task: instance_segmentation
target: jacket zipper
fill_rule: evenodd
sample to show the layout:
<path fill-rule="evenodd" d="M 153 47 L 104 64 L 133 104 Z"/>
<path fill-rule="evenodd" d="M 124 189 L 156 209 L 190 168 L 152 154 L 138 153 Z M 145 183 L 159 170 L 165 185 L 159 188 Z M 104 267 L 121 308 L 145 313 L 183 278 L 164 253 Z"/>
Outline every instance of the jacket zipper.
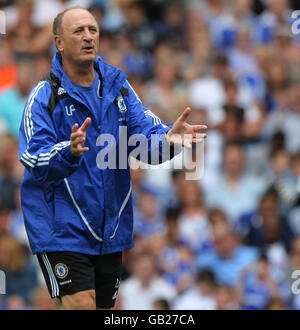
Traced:
<path fill-rule="evenodd" d="M 120 222 L 120 218 L 123 211 L 128 201 L 131 194 L 132 189 L 132 185 L 130 181 L 130 187 L 128 192 L 123 202 L 119 211 L 117 224 L 112 235 L 111 234 L 110 239 L 113 239 L 115 236 L 119 226 Z"/>
<path fill-rule="evenodd" d="M 65 178 L 64 181 L 66 185 L 68 191 L 74 205 L 80 215 L 80 216 L 91 233 L 95 239 L 101 242 L 103 242 L 103 239 L 97 235 L 91 227 L 87 220 L 84 216 L 79 207 L 74 197 L 69 185 L 67 178 Z"/>

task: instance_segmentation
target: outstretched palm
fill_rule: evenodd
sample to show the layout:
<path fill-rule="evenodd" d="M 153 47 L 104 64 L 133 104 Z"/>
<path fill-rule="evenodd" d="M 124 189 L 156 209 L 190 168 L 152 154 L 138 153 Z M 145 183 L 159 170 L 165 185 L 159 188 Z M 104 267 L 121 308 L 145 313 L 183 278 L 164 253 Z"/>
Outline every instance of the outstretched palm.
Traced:
<path fill-rule="evenodd" d="M 207 125 L 189 125 L 186 121 L 191 112 L 191 108 L 187 107 L 174 123 L 172 128 L 167 134 L 167 141 L 171 144 L 178 146 L 183 146 L 188 148 L 192 148 L 192 143 L 197 143 L 202 142 L 206 135 L 205 133 L 201 133 L 202 131 L 207 129 Z"/>

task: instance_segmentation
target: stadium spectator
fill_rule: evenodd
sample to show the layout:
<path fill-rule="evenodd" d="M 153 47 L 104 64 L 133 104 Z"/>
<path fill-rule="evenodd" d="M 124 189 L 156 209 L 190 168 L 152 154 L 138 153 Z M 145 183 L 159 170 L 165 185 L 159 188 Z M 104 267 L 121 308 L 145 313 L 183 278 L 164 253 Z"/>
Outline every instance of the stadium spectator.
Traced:
<path fill-rule="evenodd" d="M 223 209 L 233 224 L 237 221 L 240 216 L 245 213 L 250 211 L 257 203 L 265 188 L 263 182 L 257 178 L 249 174 L 245 169 L 245 154 L 242 147 L 236 143 L 231 143 L 224 146 L 223 157 L 223 171 L 217 181 L 219 183 L 208 189 L 207 189 L 204 195 L 209 208 L 216 207 Z"/>
<path fill-rule="evenodd" d="M 288 25 L 290 21 L 291 13 L 290 4 L 290 0 L 265 0 L 266 8 L 260 16 L 259 19 L 259 27 L 260 25 L 259 34 L 259 41 L 263 43 L 271 43 L 274 37 L 274 33 L 279 23 L 284 23 Z"/>
<path fill-rule="evenodd" d="M 254 55 L 253 38 L 253 26 L 246 22 L 241 22 L 236 28 L 236 35 L 235 46 L 230 49 L 228 53 L 228 58 L 230 67 L 235 76 L 236 79 L 239 80 L 240 84 L 248 87 L 251 91 L 255 99 L 262 100 L 264 96 L 265 90 L 264 78 Z"/>
<path fill-rule="evenodd" d="M 288 206 L 287 212 L 288 214 L 288 221 L 293 231 L 296 235 L 300 235 L 300 152 L 292 155 L 291 158 L 291 172 L 293 180 L 292 184 L 288 188 L 289 193 L 288 196 L 289 197 L 286 203 Z"/>
<path fill-rule="evenodd" d="M 11 208 L 15 208 L 15 192 L 17 188 L 18 184 L 18 178 L 17 173 L 19 169 L 17 161 L 17 140 L 12 134 L 6 134 L 1 136 L 0 143 L 0 198 L 7 206 Z"/>
<path fill-rule="evenodd" d="M 10 217 L 12 210 L 13 212 L 13 207 L 10 206 L 1 200 L 0 201 L 0 237 L 3 235 L 7 234 L 10 232 L 11 224 Z"/>
<path fill-rule="evenodd" d="M 145 105 L 152 109 L 156 113 L 164 120 L 168 123 L 173 122 L 174 118 L 177 118 L 182 108 L 187 105 L 188 102 L 185 84 L 182 81 L 178 83 L 178 77 L 177 75 L 179 62 L 177 57 L 175 54 L 175 50 L 170 43 L 162 42 L 154 50 L 154 66 L 153 71 L 154 75 L 153 80 L 146 84 L 145 85 L 145 89 L 143 94 L 143 98 Z"/>
<path fill-rule="evenodd" d="M 125 20 L 121 30 L 130 36 L 134 43 L 137 48 L 144 50 L 151 50 L 154 46 L 157 40 L 157 37 L 154 29 L 149 22 L 143 5 L 140 1 L 136 0 L 119 0 L 119 5 Z"/>
<path fill-rule="evenodd" d="M 220 109 L 224 103 L 225 95 L 223 87 L 223 82 L 229 72 L 229 69 L 227 57 L 223 53 L 218 53 L 211 56 L 210 63 L 210 69 L 209 73 L 198 78 L 190 82 L 188 89 L 189 97 L 192 106 L 196 108 L 204 108 L 207 113 L 207 122 L 210 128 L 218 123 L 222 117 L 222 113 L 220 113 Z M 214 97 L 207 97 L 207 95 L 214 95 Z"/>
<path fill-rule="evenodd" d="M 147 254 L 143 254 L 135 257 L 132 275 L 125 281 L 124 281 L 120 290 L 120 299 L 122 308 L 126 310 L 131 309 L 142 310 L 146 309 L 150 310 L 156 300 L 164 298 L 170 303 L 176 297 L 176 292 L 174 288 L 162 278 L 156 274 L 154 263 L 151 257 Z"/>
<path fill-rule="evenodd" d="M 12 134 L 17 138 L 19 134 L 19 129 L 21 122 L 23 112 L 27 97 L 35 82 L 32 72 L 32 62 L 23 60 L 17 64 L 17 83 L 15 87 L 5 90 L 0 96 L 0 118 L 4 120 L 6 125 L 7 131 Z"/>
<path fill-rule="evenodd" d="M 287 92 L 287 106 L 284 108 L 279 108 L 277 111 L 273 111 L 266 122 L 264 130 L 264 135 L 269 138 L 277 131 L 282 131 L 285 137 L 286 141 L 286 148 L 290 153 L 294 153 L 298 151 L 300 147 L 299 139 L 295 136 L 297 128 L 300 122 L 299 90 L 300 84 L 298 83 L 289 84 Z"/>
<path fill-rule="evenodd" d="M 190 287 L 193 282 L 193 279 L 195 271 L 194 254 L 187 243 L 180 234 L 179 227 L 179 222 L 180 210 L 175 208 L 167 208 L 165 215 L 165 219 L 166 231 L 159 241 L 157 237 L 152 237 L 148 249 L 153 257 L 154 260 L 156 260 L 159 273 L 171 284 L 176 288 L 177 293 L 181 293 Z M 157 243 L 161 242 L 161 244 Z"/>
<path fill-rule="evenodd" d="M 195 286 L 193 286 L 185 292 L 184 292 L 177 298 L 172 306 L 174 310 L 187 310 L 185 309 L 194 310 L 211 310 L 216 309 L 216 303 L 214 295 L 215 295 L 215 281 L 214 274 L 211 270 L 202 269 L 196 276 Z"/>
<path fill-rule="evenodd" d="M 186 21 L 186 7 L 179 1 L 172 1 L 163 6 L 163 14 L 162 12 L 163 19 L 159 20 L 155 20 L 155 30 L 157 37 L 159 41 L 164 40 L 169 40 L 175 43 L 180 43 L 184 35 L 184 29 Z"/>
<path fill-rule="evenodd" d="M 229 77 L 223 81 L 225 96 L 225 102 L 222 106 L 221 112 L 223 114 L 217 126 L 222 125 L 222 119 L 227 115 L 228 117 L 228 111 L 233 108 L 243 109 L 239 111 L 244 113 L 243 114 L 238 115 L 242 117 L 242 121 L 240 129 L 243 136 L 244 140 L 253 139 L 257 138 L 259 136 L 261 128 L 264 122 L 262 114 L 259 108 L 255 102 L 251 102 L 247 103 L 239 102 L 238 97 L 238 83 L 233 79 Z M 228 133 L 225 130 L 224 134 L 226 139 Z M 235 129 L 235 127 L 232 128 Z"/>
<path fill-rule="evenodd" d="M 191 249 L 195 252 L 202 249 L 207 242 L 209 238 L 210 232 L 210 228 L 209 224 L 207 211 L 206 207 L 204 203 L 203 197 L 199 187 L 196 181 L 186 181 L 184 185 L 181 188 L 180 192 L 180 196 L 181 214 L 179 218 L 179 232 L 180 236 L 188 245 Z"/>
<path fill-rule="evenodd" d="M 281 214 L 279 206 L 279 198 L 278 193 L 274 187 L 270 187 L 264 194 L 261 199 L 259 204 L 259 208 L 249 214 L 243 215 L 237 224 L 237 231 L 240 236 L 245 238 L 245 242 L 250 245 L 258 247 L 263 250 L 265 250 L 270 246 L 277 243 L 282 245 L 285 250 L 289 251 L 291 242 L 294 236 L 294 234 L 288 223 L 286 218 Z"/>
<path fill-rule="evenodd" d="M 237 295 L 241 305 L 241 309 L 264 309 L 268 302 L 274 299 L 280 299 L 284 298 L 281 291 L 285 289 L 280 287 L 280 283 L 276 282 L 272 274 L 268 260 L 267 256 L 261 255 L 259 259 L 255 265 L 245 268 L 240 277 L 239 282 L 237 286 Z"/>
<path fill-rule="evenodd" d="M 232 287 L 236 285 L 243 270 L 246 266 L 257 261 L 259 250 L 256 248 L 243 245 L 238 242 L 238 237 L 233 232 L 230 227 L 228 220 L 225 218 L 222 222 L 215 224 L 212 229 L 212 240 L 213 246 L 211 250 L 205 251 L 197 255 L 197 267 L 199 270 L 208 268 L 215 273 L 217 283 L 222 284 L 226 284 Z"/>
<path fill-rule="evenodd" d="M 137 207 L 135 211 L 135 215 L 134 230 L 136 234 L 144 237 L 148 237 L 155 233 L 159 233 L 164 231 L 164 223 L 161 215 L 160 206 L 159 200 L 151 192 L 147 191 L 140 191 L 137 202 Z"/>
<path fill-rule="evenodd" d="M 219 284 L 221 285 L 217 285 L 215 295 L 216 305 L 216 309 L 219 310 L 236 310 L 240 309 L 240 305 L 239 304 L 235 293 L 235 289 L 229 286 L 224 284 Z"/>
<path fill-rule="evenodd" d="M 14 60 L 14 53 L 11 48 L 8 41 L 4 39 L 4 40 L 0 38 L 0 93 L 2 93 L 5 89 L 14 87 L 17 81 L 17 71 L 16 64 Z M 2 128 L 0 132 L 1 133 Z"/>
<path fill-rule="evenodd" d="M 179 48 L 177 44 L 177 51 L 180 55 L 181 59 L 181 64 L 180 73 L 184 81 L 188 83 L 193 83 L 194 80 L 206 73 L 206 66 L 212 51 L 212 44 L 210 36 L 208 26 L 203 22 L 203 18 L 198 12 L 193 10 L 189 10 L 187 14 L 184 35 L 184 44 L 185 48 L 180 47 Z"/>
<path fill-rule="evenodd" d="M 6 235 L 1 235 L 0 244 L 0 268 L 5 271 L 6 277 L 6 294 L 4 298 L 4 304 L 12 307 L 13 308 L 26 308 L 30 306 L 32 292 L 37 285 L 37 271 L 36 264 L 34 264 L 32 258 L 28 256 L 27 248 L 10 236 Z"/>
<path fill-rule="evenodd" d="M 268 310 L 286 310 L 287 308 L 287 307 L 282 300 L 278 298 L 273 298 L 275 299 L 272 299 L 266 304 L 265 309 Z"/>
<path fill-rule="evenodd" d="M 168 301 L 165 299 L 158 299 L 160 298 L 156 299 L 153 303 L 153 305 L 152 309 L 155 310 L 170 310 L 170 307 Z"/>
<path fill-rule="evenodd" d="M 8 29 L 9 42 L 16 55 L 41 53 L 49 49 L 52 40 L 49 26 L 38 26 L 35 24 L 34 11 L 34 6 L 42 2 L 29 0 L 23 1 L 16 1 L 15 6 L 12 6 L 7 14 L 11 25 Z M 48 3 L 47 10 L 42 11 L 48 16 L 49 12 L 53 7 Z M 37 17 L 44 15 L 40 12 Z M 44 20 L 42 24 L 45 24 L 46 20 Z"/>
<path fill-rule="evenodd" d="M 268 101 L 267 108 L 268 111 L 277 110 L 276 107 L 283 105 L 279 103 L 278 96 L 286 90 L 288 91 L 289 84 L 288 67 L 284 63 L 284 62 L 277 57 L 277 54 L 273 54 L 275 55 L 269 57 L 264 63 L 263 69 L 265 74 L 265 80 L 267 88 L 267 93 L 266 97 Z"/>
<path fill-rule="evenodd" d="M 259 249 L 267 254 L 272 272 L 276 279 L 277 280 L 281 280 L 282 278 L 288 263 L 288 258 L 287 254 L 290 248 L 294 234 L 286 218 L 280 210 L 278 192 L 272 187 L 265 192 L 260 201 L 258 209 L 249 214 L 242 216 L 239 222 L 238 229 L 240 237 L 245 238 L 245 243 L 259 248 Z"/>

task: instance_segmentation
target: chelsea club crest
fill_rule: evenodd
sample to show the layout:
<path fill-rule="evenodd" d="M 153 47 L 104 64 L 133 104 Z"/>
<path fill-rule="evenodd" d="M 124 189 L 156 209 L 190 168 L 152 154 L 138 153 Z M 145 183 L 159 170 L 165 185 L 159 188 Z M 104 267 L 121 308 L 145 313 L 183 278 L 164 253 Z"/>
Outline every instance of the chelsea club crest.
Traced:
<path fill-rule="evenodd" d="M 68 268 L 65 264 L 61 263 L 59 263 L 55 265 L 55 273 L 58 278 L 61 279 L 65 278 L 68 274 Z"/>
<path fill-rule="evenodd" d="M 117 99 L 117 103 L 119 110 L 121 113 L 125 113 L 127 110 L 127 108 L 124 100 L 122 96 L 119 96 Z"/>

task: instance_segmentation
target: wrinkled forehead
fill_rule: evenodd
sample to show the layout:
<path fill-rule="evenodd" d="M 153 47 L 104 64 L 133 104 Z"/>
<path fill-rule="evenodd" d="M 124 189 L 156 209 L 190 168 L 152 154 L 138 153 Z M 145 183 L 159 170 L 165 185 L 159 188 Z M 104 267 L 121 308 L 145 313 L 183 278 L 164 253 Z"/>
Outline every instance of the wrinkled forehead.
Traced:
<path fill-rule="evenodd" d="M 63 17 L 62 24 L 62 30 L 65 31 L 71 31 L 79 27 L 90 26 L 96 26 L 98 29 L 98 25 L 93 15 L 84 9 L 76 8 L 77 9 L 72 9 L 66 12 Z"/>

